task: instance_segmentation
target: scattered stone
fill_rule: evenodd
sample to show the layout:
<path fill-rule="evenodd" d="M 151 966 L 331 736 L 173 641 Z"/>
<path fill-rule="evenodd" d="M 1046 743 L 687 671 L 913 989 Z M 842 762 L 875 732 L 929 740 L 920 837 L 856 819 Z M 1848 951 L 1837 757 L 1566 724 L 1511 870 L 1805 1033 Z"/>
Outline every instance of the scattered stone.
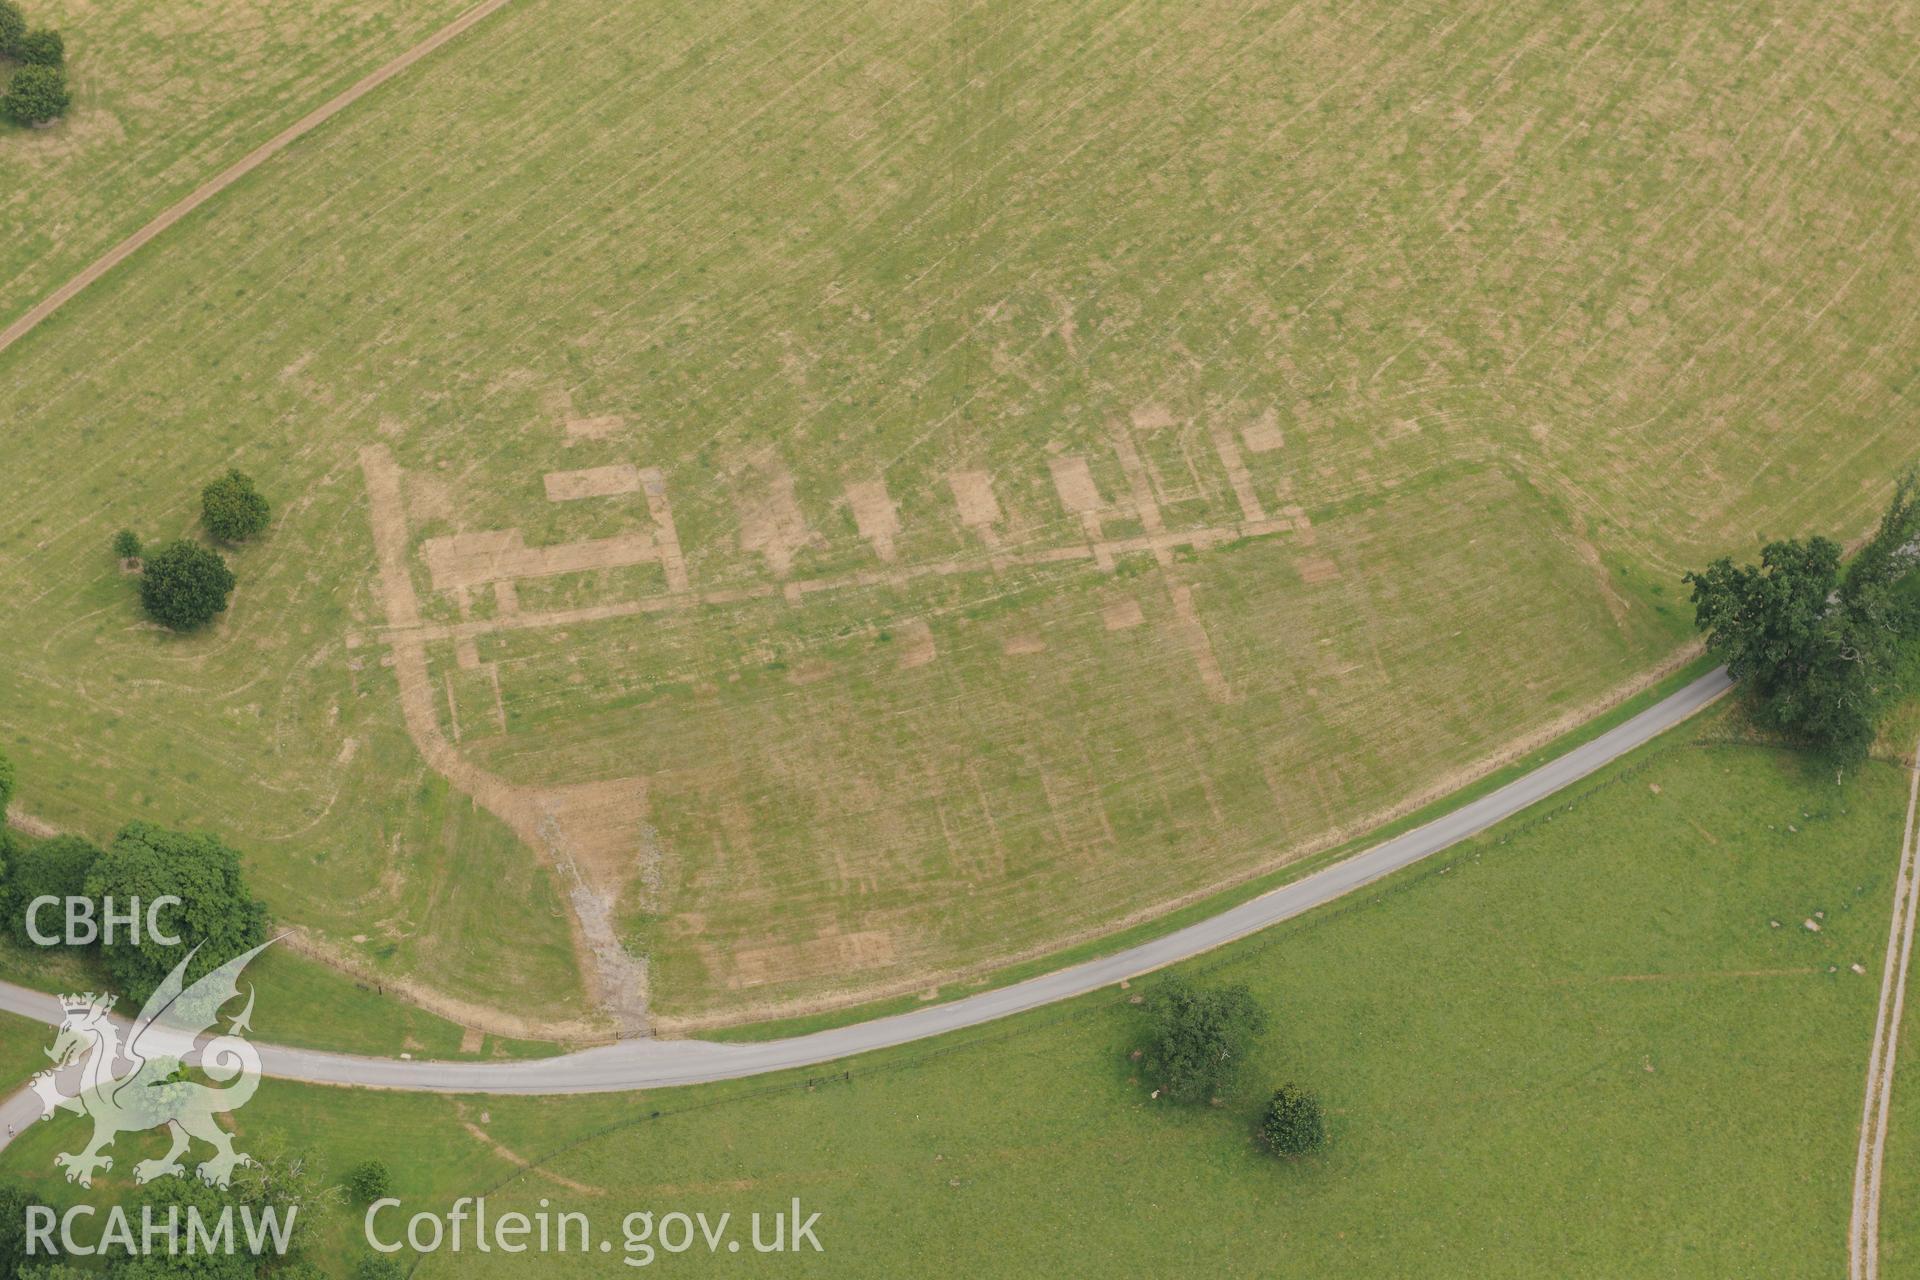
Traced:
<path fill-rule="evenodd" d="M 1139 1005 L 1143 1004 L 1144 1000 L 1143 996 L 1139 994 L 1135 994 L 1129 997 L 1129 1005 Z"/>
<path fill-rule="evenodd" d="M 1769 922 L 1771 928 L 1777 929 L 1781 927 L 1781 921 L 1774 919 Z"/>
<path fill-rule="evenodd" d="M 959 1188 L 961 1185 L 961 1180 L 957 1177 L 949 1180 L 948 1184 L 950 1188 Z"/>
<path fill-rule="evenodd" d="M 1130 990 L 1130 981 L 1124 979 L 1119 982 L 1120 989 L 1125 990 Z"/>
<path fill-rule="evenodd" d="M 1808 931 L 1817 932 L 1821 931 L 1821 926 L 1816 920 L 1809 918 L 1803 922 L 1805 927 Z"/>
<path fill-rule="evenodd" d="M 1850 966 L 1853 972 L 1863 975 L 1867 972 L 1864 966 L 1856 962 Z"/>
<path fill-rule="evenodd" d="M 1818 919 L 1824 920 L 1824 911 L 1818 910 L 1814 914 L 1815 918 Z"/>
<path fill-rule="evenodd" d="M 1662 794 L 1662 788 L 1656 783 L 1649 783 L 1649 791 L 1656 796 Z"/>

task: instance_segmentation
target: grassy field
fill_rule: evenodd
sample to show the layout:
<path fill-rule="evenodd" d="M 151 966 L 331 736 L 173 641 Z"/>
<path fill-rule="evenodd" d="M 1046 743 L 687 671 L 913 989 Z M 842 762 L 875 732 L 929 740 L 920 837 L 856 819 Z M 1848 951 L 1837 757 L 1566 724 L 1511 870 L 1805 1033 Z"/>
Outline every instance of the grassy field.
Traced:
<path fill-rule="evenodd" d="M 364 0 L 323 0 L 294 7 L 253 0 L 148 0 L 138 5 L 101 5 L 88 0 L 35 0 L 21 6 L 31 25 L 57 28 L 65 36 L 72 107 L 58 126 L 36 131 L 0 121 L 0 327 L 176 200 L 381 62 L 401 53 L 468 6 L 458 0 L 417 0 L 397 7 Z"/>
<path fill-rule="evenodd" d="M 1139 1014 L 1118 991 L 916 1048 L 845 1063 L 850 1079 L 773 1081 L 577 1100 L 450 1099 L 266 1085 L 240 1118 L 248 1140 L 267 1144 L 298 1133 L 337 1170 L 374 1155 L 389 1160 L 411 1209 L 485 1191 L 496 1214 L 541 1199 L 589 1213 L 606 1233 L 630 1210 L 770 1212 L 797 1196 L 821 1218 L 822 1257 L 753 1260 L 784 1274 L 1246 1274 L 1399 1276 L 1828 1276 L 1843 1268 L 1854 1142 L 1906 787 L 1902 770 L 1876 763 L 1842 789 L 1829 774 L 1773 749 L 1712 742 L 1720 720 L 1655 746 L 1578 790 L 1372 892 L 1184 967 L 1200 981 L 1247 981 L 1276 1015 L 1245 1092 L 1218 1111 L 1178 1112 L 1153 1102 L 1126 1058 L 1140 1034 Z M 1333 1113 L 1329 1149 L 1298 1164 L 1275 1164 L 1246 1142 L 1260 1087 L 1288 1078 L 1320 1089 Z M 71 1132 L 49 1125 L 9 1151 L 5 1165 L 60 1198 L 47 1162 Z M 528 1262 L 466 1253 L 432 1258 L 416 1275 L 521 1274 Z M 547 1256 L 540 1275 L 609 1274 L 612 1261 Z M 342 1215 L 331 1227 L 331 1260 L 344 1272 L 358 1215 Z M 555 1152 L 534 1171 L 514 1165 Z"/>
<path fill-rule="evenodd" d="M 263 994 L 251 1025 L 262 1040 L 297 1046 L 392 1056 L 404 1053 L 420 1058 L 478 1058 L 544 1056 L 560 1049 L 554 1043 L 506 1038 L 462 1026 L 406 1000 L 401 992 L 384 992 L 374 984 L 359 982 L 334 968 L 289 951 L 282 944 L 249 965 L 246 978 Z M 0 978 L 53 994 L 113 990 L 114 982 L 94 953 L 82 956 L 26 949 L 0 940 Z M 32 1032 L 35 1045 L 51 1044 L 45 1028 Z"/>
<path fill-rule="evenodd" d="M 0 689 L 0 742 L 21 759 L 29 810 L 95 832 L 129 815 L 219 827 L 247 851 L 269 901 L 366 975 L 407 978 L 518 1014 L 522 1034 L 564 1035 L 609 1003 L 668 1032 L 924 990 L 1121 927 L 1335 842 L 1601 702 L 1672 654 L 1688 627 L 1679 570 L 1767 533 L 1863 531 L 1913 444 L 1902 411 L 1915 373 L 1917 109 L 1904 84 L 1916 16 L 1862 0 L 1700 7 L 1535 2 L 1434 14 L 1404 6 L 1131 2 L 616 6 L 516 3 L 235 189 L 0 358 L 10 464 L 41 480 L 0 513 L 0 632 L 18 676 Z M 155 537 L 189 529 L 197 487 L 237 462 L 280 504 L 272 535 L 236 558 L 241 593 L 213 633 L 181 641 L 147 629 L 104 545 L 121 524 Z"/>

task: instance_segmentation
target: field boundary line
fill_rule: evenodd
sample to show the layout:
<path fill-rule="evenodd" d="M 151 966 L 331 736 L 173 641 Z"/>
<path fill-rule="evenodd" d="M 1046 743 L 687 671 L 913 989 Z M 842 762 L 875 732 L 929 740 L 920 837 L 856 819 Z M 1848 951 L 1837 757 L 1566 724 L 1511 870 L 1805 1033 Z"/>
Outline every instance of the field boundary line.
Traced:
<path fill-rule="evenodd" d="M 1920 914 L 1920 876 L 1915 875 L 1920 846 L 1914 841 L 1916 806 L 1920 801 L 1920 745 L 1916 743 L 1909 800 L 1897 867 L 1889 936 L 1868 1069 L 1856 1164 L 1849 1241 L 1849 1280 L 1876 1280 L 1878 1273 L 1879 1207 L 1897 1044 L 1914 941 L 1916 916 Z"/>
<path fill-rule="evenodd" d="M 485 0 L 313 110 L 185 196 L 40 301 L 0 333 L 0 354 L 19 341 L 65 304 L 154 239 L 295 142 L 507 4 L 510 0 Z"/>

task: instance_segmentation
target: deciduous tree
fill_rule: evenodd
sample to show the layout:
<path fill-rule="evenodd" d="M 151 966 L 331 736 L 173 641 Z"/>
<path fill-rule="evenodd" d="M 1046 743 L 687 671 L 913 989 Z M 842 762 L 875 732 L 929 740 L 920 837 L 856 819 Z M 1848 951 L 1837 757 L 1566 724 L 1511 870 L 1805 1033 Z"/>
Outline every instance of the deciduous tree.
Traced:
<path fill-rule="evenodd" d="M 65 57 L 64 40 L 58 31 L 43 28 L 30 31 L 19 39 L 15 55 L 23 64 L 52 67 L 63 66 Z"/>
<path fill-rule="evenodd" d="M 1301 1156 L 1318 1148 L 1325 1141 L 1325 1124 L 1321 1105 L 1317 1095 L 1289 1083 L 1273 1093 L 1262 1116 L 1258 1132 L 1261 1142 L 1276 1155 Z"/>
<path fill-rule="evenodd" d="M 1209 990 L 1196 989 L 1178 977 L 1163 978 L 1148 998 L 1147 1005 L 1151 1021 L 1151 1035 L 1146 1054 L 1146 1066 L 1161 1082 L 1163 1093 L 1177 1101 L 1204 1101 L 1229 1089 L 1256 1041 L 1266 1028 L 1266 1014 L 1246 986 L 1237 985 Z"/>
<path fill-rule="evenodd" d="M 245 882 L 239 854 L 212 834 L 171 831 L 137 821 L 125 827 L 90 869 L 84 891 L 97 902 L 110 895 L 122 912 L 137 898 L 144 919 L 148 904 L 167 894 L 181 898 L 182 905 L 158 911 L 162 932 L 179 937 L 180 947 L 162 945 L 142 932 L 137 943 L 121 933 L 101 952 L 122 996 L 130 1002 L 144 1001 L 191 947 L 200 947 L 185 977 L 189 983 L 266 939 L 267 916 L 264 905 L 252 897 Z"/>
<path fill-rule="evenodd" d="M 207 486 L 202 493 L 203 523 L 211 535 L 225 542 L 235 543 L 247 540 L 265 529 L 270 519 L 270 508 L 265 498 L 259 494 L 251 478 L 237 469 L 230 469 L 227 473 Z"/>
<path fill-rule="evenodd" d="M 46 896 L 62 898 L 86 896 L 87 878 L 101 852 L 97 846 L 79 836 L 58 836 L 21 849 L 14 854 L 4 896 L 10 933 L 21 946 L 39 947 L 27 930 L 27 910 L 35 898 Z M 59 933 L 62 913 L 50 909 L 42 911 L 40 926 L 43 934 Z"/>
<path fill-rule="evenodd" d="M 72 103 L 63 69 L 57 66 L 34 66 L 21 66 L 13 73 L 4 96 L 0 96 L 0 114 L 22 125 L 44 124 L 63 114 Z"/>
<path fill-rule="evenodd" d="M 1763 548 L 1760 564 L 1738 566 L 1725 557 L 1685 579 L 1692 587 L 1698 628 L 1707 634 L 1708 647 L 1749 690 L 1759 720 L 1843 761 L 1861 758 L 1872 745 L 1879 718 L 1897 691 L 1906 653 L 1920 634 L 1920 612 L 1908 580 L 1920 558 L 1920 497 L 1912 472 L 1903 477 L 1876 533 L 1843 572 L 1840 546 L 1825 538 L 1777 541 Z"/>
<path fill-rule="evenodd" d="M 173 630 L 188 631 L 203 625 L 226 608 L 235 580 L 224 559 L 216 552 L 191 541 L 179 539 L 146 559 L 140 586 L 143 605 L 152 617 Z"/>

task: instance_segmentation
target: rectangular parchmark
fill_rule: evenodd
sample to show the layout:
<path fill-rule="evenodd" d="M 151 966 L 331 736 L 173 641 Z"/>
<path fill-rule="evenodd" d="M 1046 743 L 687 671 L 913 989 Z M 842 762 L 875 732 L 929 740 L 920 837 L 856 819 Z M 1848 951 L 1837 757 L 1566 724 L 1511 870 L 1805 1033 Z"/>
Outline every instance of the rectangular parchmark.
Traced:
<path fill-rule="evenodd" d="M 599 467 L 546 473 L 544 479 L 547 499 L 555 502 L 621 495 L 640 491 L 641 479 L 638 469 L 629 464 L 615 464 Z"/>
<path fill-rule="evenodd" d="M 1263 453 L 1277 450 L 1283 447 L 1284 437 L 1280 427 L 1277 410 L 1270 406 L 1261 416 L 1241 428 L 1241 437 L 1248 451 L 1255 453 Z"/>
<path fill-rule="evenodd" d="M 912 619 L 899 628 L 899 638 L 902 643 L 898 664 L 899 670 L 909 670 L 930 664 L 938 656 L 929 624 L 923 619 Z"/>
<path fill-rule="evenodd" d="M 883 480 L 852 482 L 846 487 L 845 494 L 861 537 L 871 545 L 877 557 L 884 562 L 892 562 L 896 557 L 894 540 L 900 529 L 897 513 Z"/>
<path fill-rule="evenodd" d="M 1136 599 L 1130 597 L 1105 605 L 1101 611 L 1103 623 L 1106 630 L 1114 631 L 1132 628 L 1140 625 L 1144 619 L 1142 607 Z"/>
<path fill-rule="evenodd" d="M 427 540 L 423 548 L 436 590 L 447 590 L 487 584 L 506 578 L 528 578 L 597 569 L 621 567 L 658 560 L 658 550 L 651 534 L 643 532 L 593 540 L 534 547 L 525 546 L 518 528 L 455 535 Z"/>
<path fill-rule="evenodd" d="M 565 430 L 569 443 L 583 439 L 604 439 L 618 432 L 623 425 L 623 419 L 616 415 L 591 417 L 575 417 L 565 420 Z"/>

